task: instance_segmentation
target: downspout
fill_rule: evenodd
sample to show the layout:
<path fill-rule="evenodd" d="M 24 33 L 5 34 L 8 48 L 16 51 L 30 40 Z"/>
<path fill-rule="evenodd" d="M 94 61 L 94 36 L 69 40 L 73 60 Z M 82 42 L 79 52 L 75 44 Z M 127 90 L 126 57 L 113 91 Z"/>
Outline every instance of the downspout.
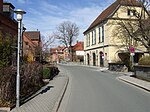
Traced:
<path fill-rule="evenodd" d="M 102 23 L 102 35 L 103 47 L 103 67 L 104 65 L 104 59 L 105 55 L 104 42 L 104 20 Z"/>

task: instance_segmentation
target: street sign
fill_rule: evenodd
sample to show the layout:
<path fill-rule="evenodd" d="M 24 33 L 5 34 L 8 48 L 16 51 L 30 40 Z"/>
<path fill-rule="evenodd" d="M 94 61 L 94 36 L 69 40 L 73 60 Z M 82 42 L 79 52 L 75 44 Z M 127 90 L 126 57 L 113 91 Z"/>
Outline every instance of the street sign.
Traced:
<path fill-rule="evenodd" d="M 130 52 L 133 53 L 135 52 L 135 48 L 134 47 L 130 47 Z"/>

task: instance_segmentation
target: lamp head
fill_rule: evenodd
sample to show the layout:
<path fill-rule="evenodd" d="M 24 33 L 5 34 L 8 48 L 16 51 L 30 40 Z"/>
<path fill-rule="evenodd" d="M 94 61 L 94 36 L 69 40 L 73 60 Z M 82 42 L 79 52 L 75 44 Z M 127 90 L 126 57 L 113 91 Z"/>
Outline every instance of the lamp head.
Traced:
<path fill-rule="evenodd" d="M 23 18 L 23 14 L 26 14 L 26 12 L 20 9 L 15 10 L 17 11 L 13 11 L 16 13 L 17 17 L 16 17 L 18 21 L 22 20 Z"/>

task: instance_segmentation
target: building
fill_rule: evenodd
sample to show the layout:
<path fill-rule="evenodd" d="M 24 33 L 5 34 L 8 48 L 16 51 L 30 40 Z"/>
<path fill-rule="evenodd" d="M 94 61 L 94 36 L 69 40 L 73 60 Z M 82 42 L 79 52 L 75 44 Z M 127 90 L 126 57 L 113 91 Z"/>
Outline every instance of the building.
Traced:
<path fill-rule="evenodd" d="M 31 37 L 28 37 L 24 32 L 23 34 L 23 47 L 22 45 L 23 49 L 22 51 L 23 55 L 23 60 L 26 61 L 31 62 L 35 61 L 35 54 L 36 44 L 32 42 L 33 41 L 29 38 Z"/>
<path fill-rule="evenodd" d="M 85 53 L 84 57 L 84 61 L 86 65 L 101 66 L 108 66 L 108 63 L 112 63 L 117 62 L 124 60 L 125 62 L 125 59 L 131 57 L 126 55 L 127 54 L 131 55 L 129 53 L 129 52 L 123 44 L 120 38 L 119 40 L 115 34 L 114 36 L 114 30 L 117 30 L 117 25 L 114 23 L 121 21 L 127 21 L 132 20 L 133 22 L 137 21 L 134 16 L 135 12 L 135 9 L 140 13 L 142 9 L 141 6 L 141 4 L 135 0 L 116 0 L 116 1 L 103 11 L 93 22 L 84 33 L 84 49 Z M 138 62 L 138 59 L 143 55 L 146 50 L 142 45 L 139 44 L 136 46 L 134 59 Z M 131 41 L 132 47 L 134 43 L 138 43 L 136 42 Z M 144 12 L 144 17 L 146 14 L 146 12 Z"/>
<path fill-rule="evenodd" d="M 64 61 L 70 61 L 70 56 L 69 49 L 70 48 L 66 47 L 63 49 L 63 53 Z"/>
<path fill-rule="evenodd" d="M 26 35 L 31 39 L 34 44 L 36 44 L 36 46 L 38 46 L 42 48 L 42 44 L 40 31 L 28 31 L 24 32 L 25 34 Z"/>
<path fill-rule="evenodd" d="M 71 61 L 71 57 L 72 59 L 72 61 L 79 62 L 83 62 L 84 54 L 84 47 L 83 42 L 78 42 L 73 46 L 72 47 L 72 53 L 69 53 L 70 48 L 63 46 L 59 46 L 54 48 L 50 48 L 50 62 L 54 63 L 55 62 L 59 63 L 64 61 L 66 62 Z"/>
<path fill-rule="evenodd" d="M 77 42 L 73 47 L 73 61 L 78 62 L 83 62 L 84 60 L 84 43 L 82 42 L 78 42 L 77 40 Z"/>
<path fill-rule="evenodd" d="M 34 52 L 34 60 L 36 61 L 40 61 L 41 63 L 42 59 L 42 44 L 40 31 L 26 31 L 22 34 L 24 34 L 24 39 L 29 40 L 27 41 L 23 40 L 25 41 L 24 44 L 24 45 L 29 47 L 33 49 L 34 48 L 35 49 Z M 25 48 L 24 50 L 26 52 Z M 24 48 L 26 47 L 22 47 Z M 24 54 L 26 54 L 25 52 Z"/>
<path fill-rule="evenodd" d="M 50 62 L 55 63 L 59 63 L 65 60 L 63 59 L 65 58 L 64 55 L 64 51 L 65 47 L 63 46 L 59 46 L 55 48 L 50 48 Z"/>
<path fill-rule="evenodd" d="M 18 27 L 18 24 L 16 20 L 14 18 L 14 11 L 15 7 L 10 3 L 3 3 L 3 0 L 0 0 L 0 34 L 1 34 L 0 36 L 4 36 L 4 38 L 9 37 L 9 39 L 11 42 L 11 57 L 10 59 L 11 63 L 9 64 L 16 65 L 16 58 L 17 48 L 16 50 L 17 44 L 16 45 L 17 41 Z"/>
<path fill-rule="evenodd" d="M 0 30 L 4 35 L 8 34 L 15 38 L 16 37 L 17 37 L 18 28 L 18 24 L 16 20 L 14 18 L 14 9 L 15 7 L 10 3 L 3 3 L 3 0 L 0 0 Z"/>

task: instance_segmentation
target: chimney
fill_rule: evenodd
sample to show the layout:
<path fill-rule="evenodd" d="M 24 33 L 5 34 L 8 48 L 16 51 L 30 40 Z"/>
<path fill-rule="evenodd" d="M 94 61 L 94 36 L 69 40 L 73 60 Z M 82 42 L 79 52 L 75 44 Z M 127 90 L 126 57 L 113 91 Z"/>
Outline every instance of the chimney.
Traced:
<path fill-rule="evenodd" d="M 0 0 L 0 13 L 3 13 L 3 0 Z"/>
<path fill-rule="evenodd" d="M 3 4 L 3 14 L 8 17 L 12 19 L 13 21 L 14 17 L 14 8 L 15 8 L 11 3 L 5 2 Z"/>

